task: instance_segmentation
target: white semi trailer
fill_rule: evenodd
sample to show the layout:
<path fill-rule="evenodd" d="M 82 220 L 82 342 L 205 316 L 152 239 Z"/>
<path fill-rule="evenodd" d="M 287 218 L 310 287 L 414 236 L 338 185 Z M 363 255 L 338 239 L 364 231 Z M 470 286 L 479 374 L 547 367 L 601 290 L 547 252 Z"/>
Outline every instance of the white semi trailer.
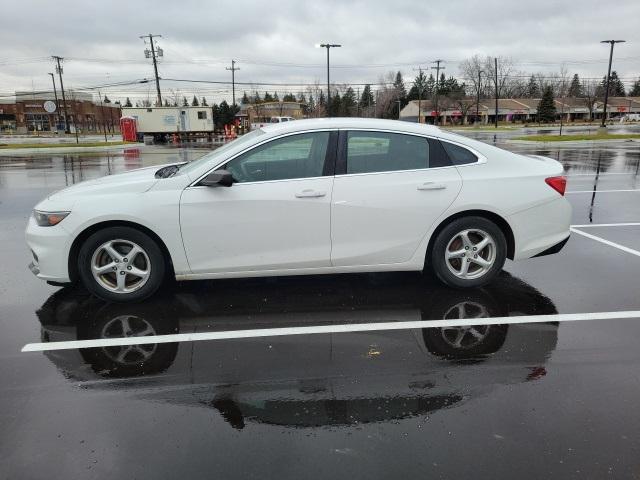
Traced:
<path fill-rule="evenodd" d="M 135 118 L 139 140 L 145 137 L 153 137 L 155 141 L 165 141 L 174 135 L 179 137 L 212 136 L 214 131 L 212 108 L 204 106 L 184 106 L 180 107 L 122 107 L 122 116 Z"/>

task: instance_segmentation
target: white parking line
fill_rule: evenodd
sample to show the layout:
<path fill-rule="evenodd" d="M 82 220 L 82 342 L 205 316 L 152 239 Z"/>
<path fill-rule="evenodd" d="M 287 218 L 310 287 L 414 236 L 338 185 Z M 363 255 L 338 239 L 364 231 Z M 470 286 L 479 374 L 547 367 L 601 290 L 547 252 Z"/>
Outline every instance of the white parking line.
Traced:
<path fill-rule="evenodd" d="M 640 311 L 620 311 L 616 312 L 605 312 L 499 317 L 480 318 L 451 320 L 431 320 L 353 324 L 258 329 L 212 332 L 191 333 L 136 337 L 83 340 L 27 344 L 22 348 L 21 352 L 47 351 L 116 346 L 214 340 L 268 337 L 299 335 L 380 331 L 478 325 L 515 324 L 602 320 L 640 318 Z"/>
<path fill-rule="evenodd" d="M 571 227 L 571 231 L 583 236 L 599 242 L 604 244 L 618 249 L 636 256 L 640 257 L 640 251 L 635 250 L 619 244 L 591 234 L 582 231 L 574 227 Z"/>
<path fill-rule="evenodd" d="M 571 225 L 572 228 L 581 228 L 604 227 L 613 227 L 636 226 L 640 226 L 640 222 L 628 222 L 626 223 L 620 223 L 598 224 L 591 224 L 575 225 Z"/>
<path fill-rule="evenodd" d="M 587 176 L 594 176 L 598 175 L 599 176 L 620 175 L 637 175 L 633 172 L 608 172 L 598 173 L 595 172 L 591 173 L 579 173 L 569 174 L 565 175 L 568 177 Z"/>
<path fill-rule="evenodd" d="M 568 194 L 578 194 L 593 193 L 594 191 L 597 193 L 613 193 L 634 192 L 640 192 L 640 189 L 620 189 L 618 190 L 587 190 L 567 191 L 564 193 Z"/>

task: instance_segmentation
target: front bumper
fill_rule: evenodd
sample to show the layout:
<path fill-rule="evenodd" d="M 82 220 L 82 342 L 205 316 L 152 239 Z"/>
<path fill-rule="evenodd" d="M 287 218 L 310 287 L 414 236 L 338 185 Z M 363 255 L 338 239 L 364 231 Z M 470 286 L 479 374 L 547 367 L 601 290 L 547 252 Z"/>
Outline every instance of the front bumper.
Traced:
<path fill-rule="evenodd" d="M 34 218 L 30 217 L 25 233 L 25 238 L 27 243 L 33 254 L 33 262 L 29 265 L 29 269 L 39 278 L 43 280 L 64 283 L 68 283 L 70 280 L 68 268 L 68 259 L 71 240 L 71 236 L 60 224 L 52 227 L 41 227 L 37 225 Z"/>

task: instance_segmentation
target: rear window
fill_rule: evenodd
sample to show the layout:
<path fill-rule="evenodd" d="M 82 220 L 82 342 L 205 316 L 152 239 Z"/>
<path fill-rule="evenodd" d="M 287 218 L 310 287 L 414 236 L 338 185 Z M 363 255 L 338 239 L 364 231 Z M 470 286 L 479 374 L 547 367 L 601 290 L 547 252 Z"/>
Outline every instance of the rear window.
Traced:
<path fill-rule="evenodd" d="M 401 134 L 383 132 L 349 131 L 347 145 L 347 174 L 408 170 L 429 168 L 429 144 L 426 138 Z"/>
<path fill-rule="evenodd" d="M 455 165 L 462 165 L 466 164 L 475 163 L 478 161 L 478 157 L 472 152 L 465 148 L 445 141 L 440 141 L 451 161 Z"/>

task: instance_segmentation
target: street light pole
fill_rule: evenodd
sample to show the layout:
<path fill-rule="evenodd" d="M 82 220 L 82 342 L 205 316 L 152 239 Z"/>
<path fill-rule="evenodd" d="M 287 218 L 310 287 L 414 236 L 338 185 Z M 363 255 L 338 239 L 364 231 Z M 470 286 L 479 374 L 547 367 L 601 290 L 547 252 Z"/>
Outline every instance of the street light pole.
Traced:
<path fill-rule="evenodd" d="M 330 48 L 338 48 L 343 45 L 337 44 L 332 44 L 324 43 L 317 46 L 321 48 L 326 48 L 327 58 L 327 117 L 331 116 L 331 110 L 330 112 L 331 107 L 330 84 Z"/>
<path fill-rule="evenodd" d="M 608 71 L 606 81 L 606 85 L 602 120 L 600 129 L 606 129 L 607 104 L 608 100 L 609 92 L 610 81 L 613 52 L 615 43 L 624 43 L 626 40 L 604 40 L 599 43 L 610 43 L 610 53 L 608 67 Z"/>

